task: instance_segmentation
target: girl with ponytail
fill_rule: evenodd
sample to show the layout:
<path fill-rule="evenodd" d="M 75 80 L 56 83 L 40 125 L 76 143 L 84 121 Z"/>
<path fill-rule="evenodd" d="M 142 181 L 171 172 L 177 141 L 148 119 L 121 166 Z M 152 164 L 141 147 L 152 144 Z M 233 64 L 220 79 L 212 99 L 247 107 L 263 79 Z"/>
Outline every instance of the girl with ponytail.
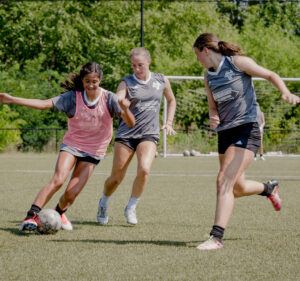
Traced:
<path fill-rule="evenodd" d="M 208 99 L 210 127 L 218 132 L 218 148 L 220 168 L 217 180 L 217 198 L 215 220 L 208 240 L 200 244 L 197 248 L 201 250 L 209 250 L 223 248 L 222 238 L 233 209 L 235 198 L 258 194 L 269 199 L 277 212 L 281 209 L 281 200 L 278 193 L 279 185 L 277 180 L 269 180 L 266 184 L 246 179 L 244 173 L 260 146 L 261 137 L 257 120 L 260 110 L 256 98 L 251 76 L 256 76 L 267 80 L 275 86 L 282 94 L 282 99 L 295 105 L 300 103 L 300 98 L 290 92 L 281 78 L 275 73 L 257 64 L 243 52 L 239 46 L 219 39 L 216 35 L 209 33 L 202 33 L 195 41 L 193 46 L 198 62 L 207 69 L 204 80 Z"/>
<path fill-rule="evenodd" d="M 94 62 L 89 62 L 82 67 L 79 73 L 69 75 L 67 80 L 59 85 L 68 91 L 47 100 L 20 98 L 5 93 L 0 93 L 0 103 L 4 103 L 20 105 L 42 110 L 53 108 L 65 113 L 68 118 L 68 129 L 63 139 L 53 177 L 40 191 L 37 195 L 20 226 L 20 231 L 32 231 L 36 229 L 39 223 L 38 214 L 43 207 L 48 203 L 53 196 L 62 186 L 67 179 L 69 174 L 73 170 L 68 184 L 65 191 L 60 198 L 58 203 L 55 208 L 61 217 L 63 230 L 72 230 L 73 228 L 65 213 L 82 190 L 93 172 L 95 167 L 101 160 L 105 158 L 105 154 L 112 137 L 113 129 L 113 125 L 112 120 L 114 116 L 121 117 L 128 126 L 132 127 L 135 123 L 135 119 L 129 108 L 130 104 L 129 100 L 125 98 L 118 98 L 117 95 L 100 87 L 103 75 L 102 69 L 98 63 Z"/>

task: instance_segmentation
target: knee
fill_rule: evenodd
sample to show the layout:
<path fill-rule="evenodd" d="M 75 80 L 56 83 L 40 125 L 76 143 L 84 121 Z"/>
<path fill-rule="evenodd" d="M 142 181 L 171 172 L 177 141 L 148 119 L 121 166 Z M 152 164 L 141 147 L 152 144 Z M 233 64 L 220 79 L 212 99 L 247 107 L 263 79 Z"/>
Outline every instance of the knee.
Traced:
<path fill-rule="evenodd" d="M 232 186 L 230 177 L 227 177 L 227 176 L 223 174 L 219 174 L 217 180 L 216 187 L 217 185 L 217 196 L 227 194 L 225 193 L 232 192 Z"/>
<path fill-rule="evenodd" d="M 238 182 L 237 183 L 236 182 L 234 186 L 233 193 L 235 198 L 242 197 L 244 193 L 244 187 L 242 183 Z"/>
<path fill-rule="evenodd" d="M 148 177 L 148 176 L 150 173 L 150 168 L 142 167 L 138 169 L 138 176 L 144 178 Z"/>
<path fill-rule="evenodd" d="M 63 175 L 54 175 L 54 176 L 51 181 L 51 185 L 52 185 L 54 190 L 56 191 L 60 189 L 60 187 L 64 184 L 66 177 Z"/>
<path fill-rule="evenodd" d="M 110 188 L 111 187 L 115 187 L 119 186 L 119 185 L 122 181 L 124 176 L 123 176 L 119 174 L 118 175 L 114 175 L 109 177 L 106 181 L 106 184 L 105 182 L 106 187 Z"/>

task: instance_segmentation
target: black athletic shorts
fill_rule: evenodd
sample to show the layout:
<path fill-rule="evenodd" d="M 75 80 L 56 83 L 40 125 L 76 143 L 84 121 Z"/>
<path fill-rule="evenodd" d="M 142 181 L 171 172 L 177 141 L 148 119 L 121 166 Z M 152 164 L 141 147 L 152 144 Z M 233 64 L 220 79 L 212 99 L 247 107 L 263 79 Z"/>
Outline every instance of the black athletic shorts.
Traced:
<path fill-rule="evenodd" d="M 96 158 L 91 156 L 86 153 L 79 150 L 69 145 L 63 144 L 62 142 L 60 149 L 60 151 L 65 151 L 71 154 L 75 157 L 76 157 L 77 161 L 78 162 L 82 161 L 83 162 L 88 162 L 93 164 L 98 165 L 101 159 Z"/>
<path fill-rule="evenodd" d="M 127 146 L 133 150 L 136 151 L 137 146 L 142 142 L 146 141 L 150 141 L 154 143 L 157 147 L 160 140 L 156 138 L 151 136 L 146 136 L 141 138 L 136 139 L 130 138 L 115 138 L 115 142 L 121 143 Z"/>
<path fill-rule="evenodd" d="M 98 160 L 90 156 L 81 157 L 79 156 L 75 156 L 77 160 L 77 162 L 83 161 L 81 162 L 87 162 L 97 165 L 99 164 L 100 160 Z"/>
<path fill-rule="evenodd" d="M 232 128 L 222 131 L 218 132 L 218 154 L 224 154 L 228 147 L 233 146 L 244 148 L 249 150 L 256 154 L 260 146 L 261 136 L 258 123 L 254 122 L 255 123 L 249 123 L 245 124 Z"/>

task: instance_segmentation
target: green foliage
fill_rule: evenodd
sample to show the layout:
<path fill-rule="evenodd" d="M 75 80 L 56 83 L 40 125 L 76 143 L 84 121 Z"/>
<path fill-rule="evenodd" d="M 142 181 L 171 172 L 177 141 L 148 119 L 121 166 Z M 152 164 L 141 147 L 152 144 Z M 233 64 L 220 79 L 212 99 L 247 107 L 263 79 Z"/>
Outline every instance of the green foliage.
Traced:
<path fill-rule="evenodd" d="M 2 63 L 0 67 L 1 92 L 7 92 L 21 97 L 46 99 L 58 95 L 62 90 L 58 85 L 68 74 L 78 71 L 81 65 L 89 61 L 96 61 L 100 63 L 104 72 L 102 87 L 115 92 L 122 77 L 132 72 L 128 54 L 132 48 L 140 46 L 140 1 L 6 1 L 0 3 L 0 56 Z M 203 32 L 214 32 L 223 40 L 237 43 L 259 64 L 272 70 L 284 77 L 298 77 L 300 72 L 300 62 L 296 58 L 300 57 L 299 40 L 299 23 L 296 16 L 299 12 L 300 6 L 290 1 L 285 3 L 274 1 L 252 1 L 248 2 L 237 0 L 233 1 L 206 2 L 188 1 L 144 1 L 144 45 L 150 50 L 152 58 L 151 70 L 169 75 L 181 75 L 198 76 L 203 75 L 204 69 L 196 60 L 192 46 L 197 36 Z M 46 127 L 53 127 L 65 128 L 67 118 L 54 110 L 41 111 L 10 105 L 11 109 L 17 112 L 29 128 Z M 208 125 L 207 103 L 204 97 L 190 105 L 190 110 L 182 115 L 176 114 L 176 122 L 180 129 L 188 130 L 192 127 L 202 128 Z M 198 90 L 203 87 L 202 81 L 201 82 L 171 83 L 179 107 L 190 98 L 191 90 Z M 22 131 L 23 146 L 41 150 L 51 137 L 44 131 L 40 131 L 43 140 L 39 141 L 28 131 Z M 260 102 L 263 108 L 268 108 L 279 95 L 277 94 Z M 288 124 L 291 117 L 300 119 L 299 110 L 291 109 L 286 115 Z M 299 92 L 299 83 L 289 84 L 292 91 Z M 287 124 L 277 124 L 278 128 Z"/>
<path fill-rule="evenodd" d="M 269 0 L 265 1 L 256 1 L 231 0 L 227 1 L 219 1 L 217 4 L 217 9 L 223 17 L 227 17 L 232 25 L 236 26 L 239 31 L 244 31 L 246 24 L 249 19 L 252 19 L 256 22 L 261 22 L 264 27 L 269 27 L 275 24 L 281 29 L 284 33 L 292 35 L 300 35 L 300 27 L 299 20 L 296 19 L 299 17 L 299 3 L 296 1 L 273 1 Z"/>
<path fill-rule="evenodd" d="M 6 128 L 11 130 L 0 130 L 0 152 L 2 152 L 6 149 L 16 147 L 14 146 L 19 145 L 23 142 L 20 136 L 21 134 L 20 130 L 16 129 L 26 122 L 18 118 L 19 114 L 17 112 L 13 112 L 9 107 L 10 106 L 3 104 L 5 105 L 0 106 L 0 128 Z"/>

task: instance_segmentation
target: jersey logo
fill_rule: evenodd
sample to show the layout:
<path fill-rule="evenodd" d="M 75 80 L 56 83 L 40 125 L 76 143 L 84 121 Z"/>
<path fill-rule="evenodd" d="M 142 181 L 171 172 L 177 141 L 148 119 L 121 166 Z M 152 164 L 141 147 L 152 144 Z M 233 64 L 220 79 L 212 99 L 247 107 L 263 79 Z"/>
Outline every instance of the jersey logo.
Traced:
<path fill-rule="evenodd" d="M 234 75 L 234 73 L 231 69 L 230 71 L 227 71 L 224 76 L 225 77 L 229 80 L 233 80 L 232 79 Z"/>
<path fill-rule="evenodd" d="M 155 87 L 158 91 L 160 87 L 160 86 L 159 82 L 156 81 L 152 83 L 154 84 L 152 85 L 154 89 Z"/>

